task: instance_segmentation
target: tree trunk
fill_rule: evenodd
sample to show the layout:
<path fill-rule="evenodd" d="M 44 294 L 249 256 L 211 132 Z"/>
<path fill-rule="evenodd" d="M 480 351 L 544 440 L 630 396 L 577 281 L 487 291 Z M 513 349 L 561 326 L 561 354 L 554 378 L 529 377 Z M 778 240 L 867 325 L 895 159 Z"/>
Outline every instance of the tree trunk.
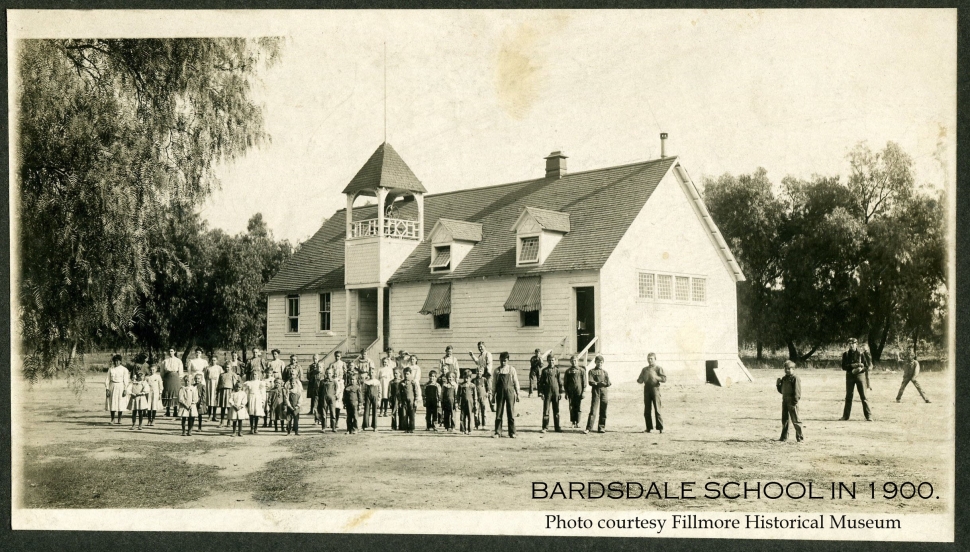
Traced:
<path fill-rule="evenodd" d="M 798 360 L 803 362 L 809 358 L 816 352 L 817 348 L 818 347 L 812 347 L 810 351 L 805 354 L 800 356 Z"/>
<path fill-rule="evenodd" d="M 756 343 L 757 355 L 756 357 L 759 361 L 763 360 L 763 343 L 760 339 Z"/>
<path fill-rule="evenodd" d="M 794 341 L 790 339 L 786 341 L 789 353 L 789 360 L 797 361 L 799 357 L 798 351 Z"/>

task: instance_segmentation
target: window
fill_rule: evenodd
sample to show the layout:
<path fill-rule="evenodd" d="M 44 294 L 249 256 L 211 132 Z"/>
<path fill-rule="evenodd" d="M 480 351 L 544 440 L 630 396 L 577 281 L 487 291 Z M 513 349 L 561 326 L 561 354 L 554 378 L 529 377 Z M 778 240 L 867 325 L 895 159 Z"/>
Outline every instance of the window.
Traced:
<path fill-rule="evenodd" d="M 520 311 L 521 327 L 539 327 L 540 315 L 539 317 L 540 311 L 537 310 L 533 311 Z"/>
<path fill-rule="evenodd" d="M 672 280 L 672 276 L 668 275 L 657 275 L 657 298 L 663 300 L 668 300 L 673 299 Z"/>
<path fill-rule="evenodd" d="M 706 278 L 671 274 L 660 274 L 644 272 L 637 272 L 638 295 L 639 299 L 701 303 L 706 303 Z"/>
<path fill-rule="evenodd" d="M 299 333 L 299 323 L 300 297 L 297 295 L 291 295 L 286 298 L 287 303 L 286 304 L 287 318 L 288 322 L 287 329 L 288 333 Z"/>
<path fill-rule="evenodd" d="M 651 273 L 639 273 L 638 277 L 639 279 L 639 298 L 644 299 L 653 299 L 655 295 L 654 289 L 655 281 L 655 275 Z"/>
<path fill-rule="evenodd" d="M 437 246 L 433 248 L 433 259 L 431 265 L 430 265 L 432 272 L 446 272 L 450 271 L 451 251 L 450 246 Z"/>
<path fill-rule="evenodd" d="M 320 331 L 331 331 L 331 293 L 321 293 L 319 296 Z"/>
<path fill-rule="evenodd" d="M 533 237 L 524 237 L 520 239 L 520 246 L 519 263 L 531 263 L 538 262 L 539 258 L 539 238 L 535 236 Z"/>
<path fill-rule="evenodd" d="M 706 278 L 692 278 L 692 302 L 706 302 Z"/>
<path fill-rule="evenodd" d="M 450 329 L 450 313 L 445 314 L 433 315 L 434 329 Z"/>
<path fill-rule="evenodd" d="M 676 275 L 675 280 L 676 285 L 675 290 L 675 299 L 678 301 L 688 301 L 690 297 L 690 284 L 689 286 L 690 278 Z"/>

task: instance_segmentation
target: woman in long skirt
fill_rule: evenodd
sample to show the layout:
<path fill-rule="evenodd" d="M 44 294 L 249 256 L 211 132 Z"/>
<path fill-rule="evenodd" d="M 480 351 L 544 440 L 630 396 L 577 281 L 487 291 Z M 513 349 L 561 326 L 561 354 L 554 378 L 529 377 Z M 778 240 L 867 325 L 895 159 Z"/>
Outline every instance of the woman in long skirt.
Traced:
<path fill-rule="evenodd" d="M 146 409 L 146 413 L 148 418 L 148 426 L 153 426 L 157 411 L 163 408 L 162 395 L 163 383 L 162 378 L 158 373 L 158 368 L 156 364 L 149 364 L 149 375 L 145 381 L 149 387 L 148 405 Z"/>
<path fill-rule="evenodd" d="M 207 394 L 207 408 L 210 414 L 211 421 L 215 422 L 219 405 L 218 386 L 221 375 L 225 372 L 223 368 L 216 363 L 217 359 L 216 355 L 212 354 L 209 358 L 209 365 L 205 370 L 205 378 Z"/>
<path fill-rule="evenodd" d="M 162 401 L 165 407 L 166 416 L 174 415 L 177 416 L 179 391 L 181 387 L 183 372 L 183 363 L 176 355 L 176 350 L 172 347 L 169 351 L 169 356 L 163 361 L 161 370 L 163 381 Z"/>
<path fill-rule="evenodd" d="M 190 382 L 189 375 L 184 375 L 182 382 L 182 386 L 179 391 L 178 406 L 178 414 L 181 419 L 182 431 L 183 436 L 187 435 L 191 436 L 192 428 L 194 424 L 194 420 L 198 413 L 197 405 L 199 400 L 198 391 Z"/>
<path fill-rule="evenodd" d="M 108 371 L 105 382 L 106 394 L 105 410 L 110 411 L 111 418 L 111 422 L 120 425 L 122 416 L 127 402 L 123 399 L 127 396 L 127 389 L 130 382 L 130 374 L 127 368 L 122 365 L 122 359 L 121 355 L 115 354 L 112 358 L 113 365 Z M 117 422 L 115 421 L 117 413 Z"/>

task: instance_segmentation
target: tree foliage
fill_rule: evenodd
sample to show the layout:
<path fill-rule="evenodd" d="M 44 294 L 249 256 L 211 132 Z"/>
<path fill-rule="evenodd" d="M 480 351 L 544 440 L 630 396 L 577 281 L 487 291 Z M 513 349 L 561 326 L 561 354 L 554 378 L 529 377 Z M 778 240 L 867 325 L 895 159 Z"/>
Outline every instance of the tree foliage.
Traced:
<path fill-rule="evenodd" d="M 841 343 L 849 335 L 864 336 L 874 359 L 879 359 L 887 344 L 903 338 L 917 348 L 921 339 L 941 342 L 946 300 L 946 246 L 943 195 L 920 193 L 915 187 L 910 157 L 891 141 L 882 151 L 874 152 L 864 143 L 857 144 L 848 154 L 851 170 L 848 179 L 818 176 L 806 181 L 786 176 L 776 190 L 763 168 L 750 175 L 725 175 L 705 182 L 705 202 L 748 278 L 739 288 L 739 328 L 741 341 L 754 344 L 760 356 L 764 347 L 786 347 L 792 360 L 804 360 L 824 346 Z"/>
<path fill-rule="evenodd" d="M 19 228 L 19 303 L 25 372 L 31 381 L 61 369 L 73 370 L 77 354 L 101 343 L 132 339 L 141 298 L 153 290 L 153 263 L 164 262 L 184 270 L 186 263 L 175 250 L 150 238 L 171 224 L 170 213 L 196 206 L 218 183 L 213 171 L 217 164 L 230 161 L 266 139 L 261 110 L 250 97 L 258 67 L 275 61 L 280 47 L 275 39 L 140 39 L 136 40 L 33 40 L 18 42 L 17 133 L 16 165 L 19 201 L 15 203 Z"/>

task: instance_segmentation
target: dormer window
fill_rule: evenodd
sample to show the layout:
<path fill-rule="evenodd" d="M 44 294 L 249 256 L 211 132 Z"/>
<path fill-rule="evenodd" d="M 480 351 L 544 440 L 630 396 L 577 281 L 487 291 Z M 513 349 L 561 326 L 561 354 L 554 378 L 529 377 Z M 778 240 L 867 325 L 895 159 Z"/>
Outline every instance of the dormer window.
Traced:
<path fill-rule="evenodd" d="M 539 236 L 519 237 L 519 255 L 518 260 L 519 264 L 538 263 L 539 259 Z"/>
<path fill-rule="evenodd" d="M 429 236 L 431 244 L 431 261 L 429 266 L 431 273 L 450 273 L 455 271 L 465 257 L 482 239 L 482 224 L 440 218 L 435 224 Z"/>
<path fill-rule="evenodd" d="M 433 249 L 432 261 L 430 267 L 432 272 L 451 272 L 451 245 L 446 245 L 444 246 L 434 246 Z"/>
<path fill-rule="evenodd" d="M 525 207 L 511 230 L 516 233 L 516 266 L 542 265 L 562 238 L 570 231 L 569 213 L 567 213 L 530 207 Z"/>

